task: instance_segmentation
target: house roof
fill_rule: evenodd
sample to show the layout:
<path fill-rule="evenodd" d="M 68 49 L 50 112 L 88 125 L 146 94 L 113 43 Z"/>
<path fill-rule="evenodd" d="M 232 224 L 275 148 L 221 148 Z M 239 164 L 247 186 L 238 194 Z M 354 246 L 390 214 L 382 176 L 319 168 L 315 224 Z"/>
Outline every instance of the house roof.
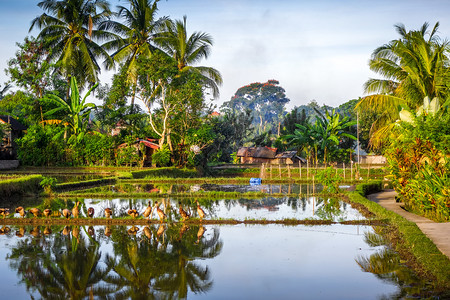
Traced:
<path fill-rule="evenodd" d="M 8 123 L 11 124 L 11 129 L 14 130 L 22 131 L 27 129 L 27 127 L 14 118 L 10 116 L 6 115 L 0 115 L 0 122 L 4 123 Z"/>
<path fill-rule="evenodd" d="M 156 141 L 153 139 L 136 139 L 134 142 L 134 144 L 140 143 L 138 144 L 143 144 L 147 147 L 154 149 L 159 149 L 159 145 L 152 142 L 151 141 L 151 140 Z M 118 146 L 118 148 L 123 148 L 127 146 L 127 143 L 123 143 Z"/>
<path fill-rule="evenodd" d="M 275 158 L 280 159 L 287 159 L 287 158 L 291 159 L 295 158 L 299 159 L 302 163 L 306 163 L 306 159 L 300 157 L 296 155 L 297 153 L 297 151 L 284 151 L 286 152 L 282 152 L 278 154 L 277 154 Z"/>
<path fill-rule="evenodd" d="M 277 148 L 263 147 L 242 147 L 238 149 L 237 154 L 238 157 L 245 157 L 264 158 L 275 158 Z"/>

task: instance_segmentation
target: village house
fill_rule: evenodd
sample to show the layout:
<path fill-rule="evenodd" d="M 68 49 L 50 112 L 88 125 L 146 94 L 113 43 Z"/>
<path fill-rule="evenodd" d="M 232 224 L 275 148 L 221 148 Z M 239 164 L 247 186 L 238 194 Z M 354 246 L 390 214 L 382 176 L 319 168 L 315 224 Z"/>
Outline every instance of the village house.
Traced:
<path fill-rule="evenodd" d="M 264 147 L 242 147 L 238 149 L 237 153 L 237 157 L 240 157 L 240 164 L 260 164 L 264 163 L 277 164 L 298 164 L 299 161 L 306 164 L 306 160 L 298 156 L 296 151 L 288 151 L 277 153 L 277 148 L 271 148 L 266 146 Z"/>

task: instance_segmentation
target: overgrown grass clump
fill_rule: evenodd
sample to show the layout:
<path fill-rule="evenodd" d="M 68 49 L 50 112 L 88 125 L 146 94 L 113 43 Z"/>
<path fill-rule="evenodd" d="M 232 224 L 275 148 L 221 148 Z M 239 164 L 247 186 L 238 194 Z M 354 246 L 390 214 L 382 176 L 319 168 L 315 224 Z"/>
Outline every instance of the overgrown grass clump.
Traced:
<path fill-rule="evenodd" d="M 40 183 L 44 177 L 41 175 L 30 175 L 22 177 L 10 179 L 0 181 L 0 196 L 8 197 L 14 195 L 22 195 L 37 194 L 42 191 L 42 186 L 41 188 Z"/>

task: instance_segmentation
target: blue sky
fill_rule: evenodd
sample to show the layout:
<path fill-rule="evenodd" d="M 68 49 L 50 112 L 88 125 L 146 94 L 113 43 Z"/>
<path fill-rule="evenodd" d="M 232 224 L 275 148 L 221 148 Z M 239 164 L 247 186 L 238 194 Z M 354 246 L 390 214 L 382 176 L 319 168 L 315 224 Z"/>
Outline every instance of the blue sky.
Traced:
<path fill-rule="evenodd" d="M 224 83 L 220 90 L 220 98 L 216 102 L 219 106 L 224 101 L 228 101 L 239 87 L 254 82 L 264 82 L 270 79 L 279 80 L 287 95 L 291 100 L 290 107 L 306 104 L 314 98 L 318 103 L 336 106 L 349 100 L 363 96 L 363 84 L 369 77 L 377 77 L 369 69 L 367 64 L 373 49 L 398 37 L 393 24 L 404 23 L 407 29 L 418 29 L 425 21 L 433 25 L 439 20 L 440 24 L 439 36 L 444 39 L 450 37 L 450 0 L 431 0 L 425 1 L 412 0 L 382 1 L 351 0 L 305 1 L 286 0 L 282 1 L 208 0 L 160 0 L 159 5 L 159 15 L 169 16 L 174 19 L 181 19 L 183 15 L 187 15 L 188 32 L 201 31 L 211 34 L 214 40 L 211 56 L 200 64 L 218 69 L 222 74 Z M 12 58 L 16 50 L 16 42 L 22 42 L 27 35 L 31 20 L 42 13 L 37 4 L 39 0 L 0 0 L 0 85 L 8 79 L 3 71 L 6 67 L 8 59 Z M 103 72 L 100 78 L 103 84 L 109 81 L 111 73 Z M 125 0 L 110 0 L 112 8 L 118 4 L 126 5 Z M 33 31 L 31 35 L 36 36 L 39 32 Z"/>

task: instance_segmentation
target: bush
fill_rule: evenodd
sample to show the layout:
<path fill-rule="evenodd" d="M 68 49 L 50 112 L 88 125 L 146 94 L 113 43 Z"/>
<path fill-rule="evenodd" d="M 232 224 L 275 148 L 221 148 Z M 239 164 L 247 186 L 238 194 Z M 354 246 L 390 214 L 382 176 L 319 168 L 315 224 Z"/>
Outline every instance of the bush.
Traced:
<path fill-rule="evenodd" d="M 382 189 L 382 181 L 372 181 L 374 182 L 364 183 L 358 184 L 355 190 L 358 193 L 362 196 L 364 197 L 370 194 L 380 192 Z"/>

